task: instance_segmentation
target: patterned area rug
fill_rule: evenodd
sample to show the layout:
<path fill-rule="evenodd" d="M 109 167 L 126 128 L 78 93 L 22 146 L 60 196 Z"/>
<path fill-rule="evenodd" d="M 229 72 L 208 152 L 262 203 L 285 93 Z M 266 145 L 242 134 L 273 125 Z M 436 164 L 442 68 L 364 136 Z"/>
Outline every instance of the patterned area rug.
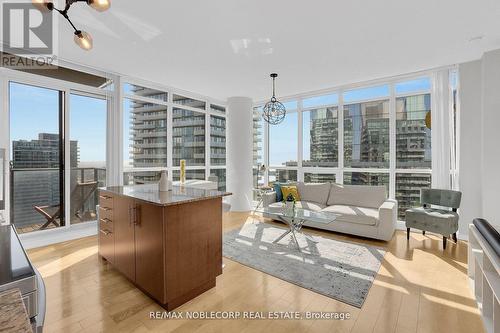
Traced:
<path fill-rule="evenodd" d="M 287 229 L 264 223 L 255 223 L 247 222 L 242 228 L 230 231 L 224 234 L 223 241 L 223 255 L 228 258 L 281 279 L 359 308 L 363 305 L 386 251 L 372 246 L 330 239 L 319 236 L 312 236 L 313 240 L 307 238 L 301 233 L 296 233 L 301 252 L 297 250 L 291 236 L 287 235 L 277 244 L 272 243 Z"/>

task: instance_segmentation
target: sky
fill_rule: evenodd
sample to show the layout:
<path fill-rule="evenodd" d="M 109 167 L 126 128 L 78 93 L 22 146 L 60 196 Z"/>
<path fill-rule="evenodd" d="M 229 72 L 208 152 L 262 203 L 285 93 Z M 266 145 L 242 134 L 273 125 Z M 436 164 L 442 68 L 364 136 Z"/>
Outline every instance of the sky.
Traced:
<path fill-rule="evenodd" d="M 10 124 L 11 140 L 30 140 L 37 139 L 39 133 L 52 133 L 57 134 L 59 130 L 59 94 L 57 90 L 42 88 L 16 83 L 10 83 Z M 80 148 L 80 162 L 104 162 L 106 154 L 106 137 L 107 105 L 106 100 L 78 95 L 72 93 L 69 98 L 70 110 L 70 140 L 77 140 Z"/>

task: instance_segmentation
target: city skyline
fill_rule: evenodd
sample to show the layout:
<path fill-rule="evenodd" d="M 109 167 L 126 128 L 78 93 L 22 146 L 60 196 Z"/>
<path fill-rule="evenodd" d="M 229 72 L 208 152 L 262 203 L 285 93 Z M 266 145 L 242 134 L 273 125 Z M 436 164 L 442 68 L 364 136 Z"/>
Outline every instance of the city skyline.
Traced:
<path fill-rule="evenodd" d="M 59 91 L 40 87 L 11 82 L 9 86 L 10 98 L 10 141 L 28 140 L 36 140 L 39 133 L 48 133 L 55 134 L 59 133 Z M 80 162 L 93 162 L 102 164 L 106 159 L 106 136 L 107 104 L 106 100 L 74 94 L 70 94 L 70 126 L 69 131 L 70 139 L 78 141 L 80 150 Z M 9 157 L 12 161 L 12 150 Z"/>

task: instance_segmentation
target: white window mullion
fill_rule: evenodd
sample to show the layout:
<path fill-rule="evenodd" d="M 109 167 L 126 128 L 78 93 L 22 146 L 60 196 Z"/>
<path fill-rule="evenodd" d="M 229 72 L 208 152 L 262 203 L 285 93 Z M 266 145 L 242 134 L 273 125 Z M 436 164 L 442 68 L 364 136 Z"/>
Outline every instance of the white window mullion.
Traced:
<path fill-rule="evenodd" d="M 9 82 L 7 78 L 0 77 L 0 98 L 2 109 L 5 112 L 0 112 L 0 148 L 5 148 L 4 180 L 5 181 L 4 186 L 5 191 L 4 196 L 4 201 L 5 205 L 4 214 L 3 218 L 9 223 L 11 223 L 10 218 L 10 170 L 7 162 L 10 158 L 10 151 L 11 147 L 10 142 L 10 123 L 9 116 L 10 118 L 9 103 Z"/>
<path fill-rule="evenodd" d="M 389 198 L 395 198 L 395 189 L 396 177 L 395 173 L 396 165 L 396 105 L 395 88 L 394 84 L 390 84 L 389 88 L 390 90 L 389 113 L 389 145 L 390 159 L 389 168 L 390 172 L 389 179 Z"/>
<path fill-rule="evenodd" d="M 167 108 L 167 164 L 168 176 L 169 180 L 173 180 L 173 122 L 173 108 L 171 102 L 173 98 L 172 93 L 168 91 L 168 98 L 169 104 Z"/>
<path fill-rule="evenodd" d="M 64 121 L 63 126 L 60 130 L 63 134 L 64 146 L 64 166 L 65 164 L 64 173 L 64 212 L 65 228 L 69 228 L 71 224 L 70 211 L 71 213 L 71 204 L 70 200 L 71 196 L 71 164 L 70 135 L 71 137 L 70 128 L 70 96 L 71 92 L 69 88 L 62 91 L 63 95 L 62 112 Z"/>
<path fill-rule="evenodd" d="M 124 148 L 123 113 L 122 90 L 123 92 L 121 78 L 118 76 L 113 79 L 115 83 L 115 90 L 111 96 L 107 100 L 108 109 L 107 112 L 107 128 L 106 135 L 107 139 L 106 146 L 106 175 L 107 185 L 123 185 L 123 169 L 125 157 L 123 153 Z"/>
<path fill-rule="evenodd" d="M 338 92 L 338 113 L 337 111 L 338 119 L 338 171 L 336 175 L 336 183 L 343 184 L 343 180 L 344 158 L 344 110 L 343 91 L 341 88 Z"/>
<path fill-rule="evenodd" d="M 211 126 L 210 122 L 211 118 L 210 113 L 206 110 L 205 117 L 205 178 L 207 181 L 210 174 L 211 158 Z M 211 107 L 209 101 L 205 101 L 207 110 Z"/>
<path fill-rule="evenodd" d="M 298 141 L 297 162 L 298 168 L 297 177 L 297 181 L 303 181 L 304 179 L 303 166 L 303 134 L 304 136 L 303 129 L 303 118 L 302 109 L 303 103 L 302 99 L 298 99 L 298 134 Z"/>

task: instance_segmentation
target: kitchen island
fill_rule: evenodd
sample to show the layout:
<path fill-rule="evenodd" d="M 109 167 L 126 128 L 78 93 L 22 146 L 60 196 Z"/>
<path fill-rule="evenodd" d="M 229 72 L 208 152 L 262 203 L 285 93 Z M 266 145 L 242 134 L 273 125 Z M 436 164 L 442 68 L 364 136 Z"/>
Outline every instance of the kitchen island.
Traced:
<path fill-rule="evenodd" d="M 175 186 L 172 191 L 160 192 L 156 183 L 146 185 L 116 186 L 99 188 L 99 219 L 98 223 L 99 255 L 118 270 L 137 286 L 169 311 L 192 299 L 215 286 L 217 276 L 222 274 L 222 198 L 230 193 L 217 191 Z"/>

